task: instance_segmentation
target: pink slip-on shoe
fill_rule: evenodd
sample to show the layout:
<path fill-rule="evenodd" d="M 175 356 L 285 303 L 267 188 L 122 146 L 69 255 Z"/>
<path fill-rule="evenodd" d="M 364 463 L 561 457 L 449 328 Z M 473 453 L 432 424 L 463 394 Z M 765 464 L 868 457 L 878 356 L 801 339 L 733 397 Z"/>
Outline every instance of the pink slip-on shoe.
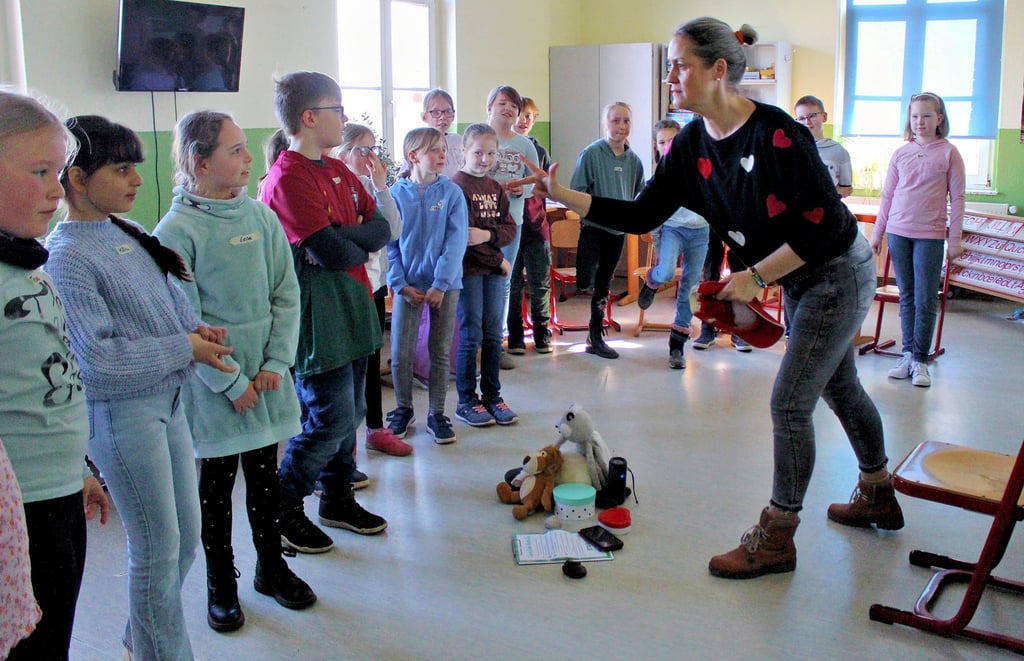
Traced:
<path fill-rule="evenodd" d="M 385 428 L 374 430 L 367 430 L 366 443 L 367 449 L 378 451 L 393 456 L 404 456 L 408 455 L 413 451 L 413 447 L 395 435 L 389 428 Z"/>

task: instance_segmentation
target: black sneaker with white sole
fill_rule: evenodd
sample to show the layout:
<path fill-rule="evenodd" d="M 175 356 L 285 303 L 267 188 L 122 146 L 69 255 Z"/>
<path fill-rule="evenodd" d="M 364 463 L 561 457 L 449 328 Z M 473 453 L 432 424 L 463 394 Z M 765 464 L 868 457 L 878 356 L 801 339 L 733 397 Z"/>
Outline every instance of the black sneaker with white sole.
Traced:
<path fill-rule="evenodd" d="M 303 553 L 314 554 L 328 552 L 334 545 L 333 540 L 308 518 L 303 509 L 301 507 L 290 509 L 282 510 L 280 515 L 279 524 L 282 546 Z"/>
<path fill-rule="evenodd" d="M 364 535 L 376 534 L 386 529 L 388 524 L 384 518 L 369 512 L 362 508 L 352 495 L 348 495 L 335 500 L 321 498 L 319 509 L 319 522 L 323 525 L 331 527 L 344 529 Z"/>

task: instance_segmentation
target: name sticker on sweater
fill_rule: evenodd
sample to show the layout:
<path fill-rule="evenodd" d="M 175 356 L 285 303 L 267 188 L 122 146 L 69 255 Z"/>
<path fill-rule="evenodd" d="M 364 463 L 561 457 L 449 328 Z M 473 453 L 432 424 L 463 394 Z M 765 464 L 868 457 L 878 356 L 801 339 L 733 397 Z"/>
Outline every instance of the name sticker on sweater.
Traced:
<path fill-rule="evenodd" d="M 236 246 L 245 244 L 260 240 L 262 236 L 260 232 L 252 232 L 254 233 L 245 234 L 231 238 L 230 243 L 231 245 Z"/>
<path fill-rule="evenodd" d="M 133 246 L 130 244 L 123 244 L 115 247 L 115 251 L 120 255 L 124 255 L 129 253 L 133 251 Z"/>
<path fill-rule="evenodd" d="M 441 200 L 435 204 L 430 207 L 430 211 L 441 211 L 444 205 L 444 200 Z"/>

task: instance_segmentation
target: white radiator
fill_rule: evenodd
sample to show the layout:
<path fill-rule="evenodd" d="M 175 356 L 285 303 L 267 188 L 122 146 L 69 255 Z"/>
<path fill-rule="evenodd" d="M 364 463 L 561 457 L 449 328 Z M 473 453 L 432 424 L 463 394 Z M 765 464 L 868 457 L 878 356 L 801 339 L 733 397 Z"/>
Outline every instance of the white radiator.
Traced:
<path fill-rule="evenodd" d="M 999 215 L 1008 215 L 1008 203 L 997 203 L 981 202 L 967 201 L 965 206 L 967 211 L 974 211 L 984 213 Z"/>

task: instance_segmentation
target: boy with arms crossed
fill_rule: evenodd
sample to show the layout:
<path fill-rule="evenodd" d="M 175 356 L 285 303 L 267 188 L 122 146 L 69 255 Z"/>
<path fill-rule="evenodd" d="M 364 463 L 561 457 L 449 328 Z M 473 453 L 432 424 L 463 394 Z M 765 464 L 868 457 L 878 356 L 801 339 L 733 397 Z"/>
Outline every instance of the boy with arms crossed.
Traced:
<path fill-rule="evenodd" d="M 339 84 L 322 72 L 293 72 L 276 81 L 275 111 L 290 140 L 290 148 L 279 156 L 264 180 L 259 199 L 277 212 L 292 247 L 301 294 L 300 335 L 295 365 L 296 388 L 302 407 L 302 432 L 290 439 L 280 467 L 281 505 L 280 530 L 283 544 L 303 553 L 322 553 L 331 549 L 334 541 L 306 517 L 301 504 L 318 479 L 323 488 L 319 509 L 320 524 L 373 535 L 387 528 L 386 520 L 363 509 L 355 500 L 350 486 L 357 429 L 365 413 L 365 381 L 367 357 L 381 346 L 382 339 L 364 264 L 372 251 L 381 249 L 390 237 L 389 225 L 357 177 L 341 161 L 323 156 L 324 151 L 341 143 L 345 117 Z"/>

